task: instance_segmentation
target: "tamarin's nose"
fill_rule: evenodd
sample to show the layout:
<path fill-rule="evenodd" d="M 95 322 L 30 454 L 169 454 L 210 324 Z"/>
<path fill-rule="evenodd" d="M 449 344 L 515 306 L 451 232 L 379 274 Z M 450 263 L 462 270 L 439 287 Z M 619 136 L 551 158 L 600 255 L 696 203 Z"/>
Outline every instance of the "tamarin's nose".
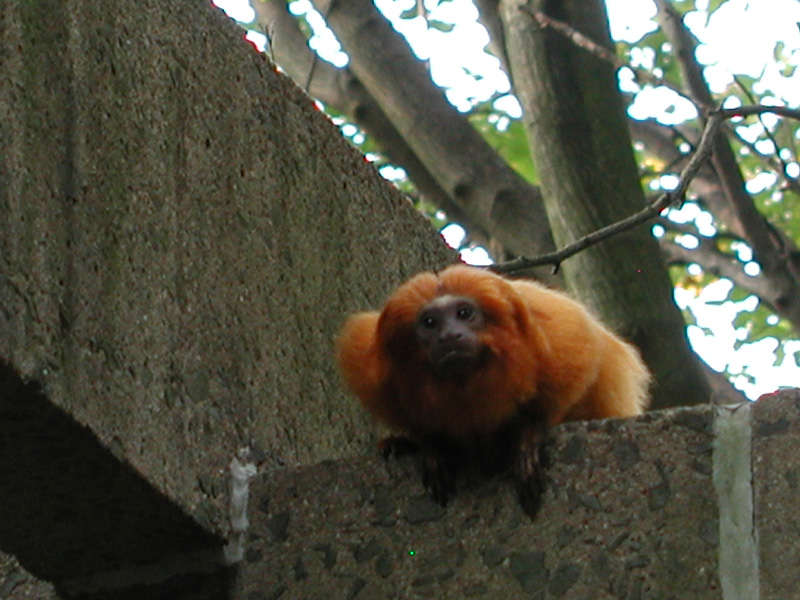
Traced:
<path fill-rule="evenodd" d="M 454 341 L 460 339 L 462 336 L 461 332 L 455 331 L 447 331 L 442 334 L 439 339 L 439 343 L 445 343 Z"/>

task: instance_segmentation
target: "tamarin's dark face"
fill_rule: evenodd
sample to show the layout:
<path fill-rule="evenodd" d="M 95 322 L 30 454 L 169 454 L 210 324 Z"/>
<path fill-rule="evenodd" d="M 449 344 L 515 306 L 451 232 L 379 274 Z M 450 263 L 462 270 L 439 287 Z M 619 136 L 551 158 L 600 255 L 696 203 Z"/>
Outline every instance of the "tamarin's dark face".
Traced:
<path fill-rule="evenodd" d="M 419 311 L 415 327 L 416 336 L 425 353 L 428 364 L 436 374 L 445 377 L 462 377 L 473 371 L 473 367 L 481 360 L 484 350 L 479 334 L 486 326 L 485 315 L 475 301 L 467 297 L 446 295 L 437 298 L 427 304 Z"/>

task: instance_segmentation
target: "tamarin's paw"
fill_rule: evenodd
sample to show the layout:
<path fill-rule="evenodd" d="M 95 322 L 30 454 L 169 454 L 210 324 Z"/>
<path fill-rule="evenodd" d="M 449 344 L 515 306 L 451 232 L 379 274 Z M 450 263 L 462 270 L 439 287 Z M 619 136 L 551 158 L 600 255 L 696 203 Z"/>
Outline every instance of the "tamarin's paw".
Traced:
<path fill-rule="evenodd" d="M 545 479 L 544 475 L 545 461 L 543 445 L 546 430 L 542 422 L 534 422 L 525 427 L 521 433 L 515 467 L 518 484 L 519 499 L 522 509 L 533 519 L 540 508 L 545 487 Z"/>
<path fill-rule="evenodd" d="M 541 506 L 543 493 L 545 488 L 545 480 L 541 466 L 538 460 L 526 460 L 520 455 L 520 461 L 527 464 L 518 467 L 518 493 L 520 505 L 524 511 L 531 519 L 535 518 Z"/>
<path fill-rule="evenodd" d="M 434 499 L 440 506 L 445 507 L 451 497 L 455 492 L 455 470 L 452 464 L 439 454 L 430 451 L 426 451 L 423 458 L 423 471 L 422 475 L 424 488 L 429 491 Z"/>

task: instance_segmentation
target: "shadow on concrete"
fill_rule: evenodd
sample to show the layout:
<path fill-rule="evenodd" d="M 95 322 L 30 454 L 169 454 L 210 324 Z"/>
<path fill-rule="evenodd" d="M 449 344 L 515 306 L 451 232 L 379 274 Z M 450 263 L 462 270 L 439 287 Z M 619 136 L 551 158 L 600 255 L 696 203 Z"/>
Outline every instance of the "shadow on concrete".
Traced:
<path fill-rule="evenodd" d="M 15 555 L 23 566 L 36 577 L 52 582 L 64 596 L 87 598 L 225 598 L 233 570 L 224 568 L 221 558 L 224 540 L 206 530 L 101 444 L 92 432 L 48 400 L 37 385 L 23 382 L 10 366 L 0 361 L 0 550 Z"/>

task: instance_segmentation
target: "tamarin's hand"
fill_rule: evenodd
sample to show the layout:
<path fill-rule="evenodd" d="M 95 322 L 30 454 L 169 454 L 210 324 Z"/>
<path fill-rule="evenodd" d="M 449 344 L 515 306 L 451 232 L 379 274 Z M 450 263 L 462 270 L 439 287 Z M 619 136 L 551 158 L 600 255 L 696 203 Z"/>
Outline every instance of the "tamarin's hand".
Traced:
<path fill-rule="evenodd" d="M 651 376 L 635 348 L 615 335 L 577 302 L 566 295 L 530 281 L 513 281 L 482 269 L 457 265 L 436 274 L 428 272 L 413 277 L 392 295 L 381 311 L 356 314 L 345 323 L 337 344 L 337 359 L 346 384 L 373 417 L 423 450 L 423 482 L 443 506 L 454 490 L 455 471 L 463 460 L 512 462 L 519 482 L 521 505 L 532 517 L 538 509 L 542 492 L 541 447 L 547 427 L 566 421 L 640 415 L 646 407 Z M 382 450 L 397 451 L 398 438 L 392 438 Z"/>

